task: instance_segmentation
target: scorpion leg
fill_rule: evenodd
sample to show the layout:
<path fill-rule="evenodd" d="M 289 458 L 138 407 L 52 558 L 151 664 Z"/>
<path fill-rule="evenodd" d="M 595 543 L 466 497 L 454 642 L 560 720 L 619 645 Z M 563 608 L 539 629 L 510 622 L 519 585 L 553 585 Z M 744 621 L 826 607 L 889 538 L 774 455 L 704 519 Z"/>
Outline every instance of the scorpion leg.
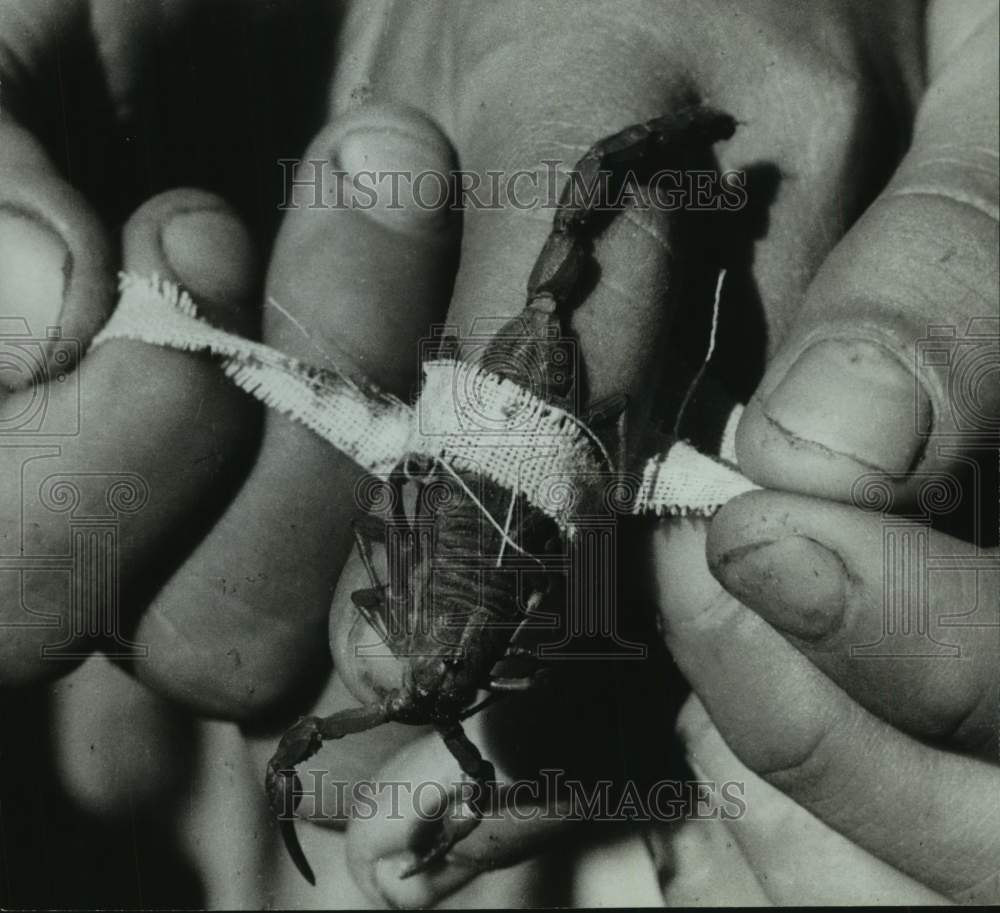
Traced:
<path fill-rule="evenodd" d="M 368 514 L 362 514 L 352 520 L 352 529 L 358 551 L 373 588 L 378 589 L 385 588 L 375 569 L 371 545 L 373 542 L 385 543 L 386 539 L 385 525 L 383 521 Z"/>
<path fill-rule="evenodd" d="M 355 590 L 350 596 L 353 604 L 365 621 L 378 635 L 384 643 L 388 643 L 390 639 L 385 613 L 385 587 L 377 588 Z"/>
<path fill-rule="evenodd" d="M 621 472 L 626 465 L 627 419 L 628 397 L 623 394 L 615 394 L 601 400 L 588 409 L 583 419 L 584 423 L 601 441 L 606 446 L 612 450 L 613 470 Z"/>
<path fill-rule="evenodd" d="M 546 679 L 548 669 L 539 669 L 529 675 L 518 677 L 494 677 L 489 684 L 489 688 L 493 691 L 501 694 L 506 693 L 515 693 L 529 691 L 542 684 Z"/>
<path fill-rule="evenodd" d="M 537 648 L 523 646 L 518 643 L 532 627 L 545 627 L 539 623 L 544 621 L 546 616 L 536 614 L 538 608 L 542 605 L 547 591 L 543 590 L 535 590 L 530 595 L 524 610 L 524 616 L 512 634 L 504 657 L 526 656 L 537 657 Z"/>
<path fill-rule="evenodd" d="M 451 724 L 438 726 L 438 730 L 445 744 L 457 761 L 464 774 L 487 792 L 491 792 L 495 787 L 496 776 L 493 764 L 483 758 L 479 750 L 466 735 L 460 723 L 456 721 Z M 400 878 L 407 878 L 424 871 L 444 859 L 452 847 L 473 832 L 481 823 L 481 811 L 473 806 L 471 816 L 467 815 L 457 818 L 449 812 L 441 820 L 439 833 L 432 846 L 400 874 Z"/>
<path fill-rule="evenodd" d="M 351 600 L 367 623 L 371 626 L 385 643 L 390 643 L 388 595 L 393 591 L 393 583 L 383 583 L 375 567 L 372 543 L 386 545 L 388 538 L 386 528 L 388 523 L 397 523 L 409 527 L 402 501 L 402 496 L 397 492 L 392 519 L 385 521 L 368 514 L 363 514 L 352 521 L 352 528 L 357 549 L 369 579 L 371 586 L 351 593 Z M 393 537 L 393 547 L 399 549 L 392 563 L 404 573 L 411 563 L 410 555 L 414 546 L 412 536 Z M 398 580 L 395 589 L 400 589 Z M 390 568 L 390 581 L 393 576 Z"/>
<path fill-rule="evenodd" d="M 357 549 L 371 584 L 371 588 L 358 590 L 351 593 L 352 602 L 364 619 L 379 635 L 386 643 L 389 637 L 385 615 L 385 596 L 386 586 L 380 579 L 374 565 L 371 542 L 385 542 L 386 535 L 383 521 L 364 513 L 352 521 L 352 528 Z"/>
<path fill-rule="evenodd" d="M 369 729 L 387 721 L 388 715 L 385 704 L 373 704 L 362 707 L 345 710 L 325 718 L 313 716 L 302 718 L 283 735 L 274 754 L 268 763 L 265 778 L 265 789 L 270 807 L 278 821 L 283 841 L 298 870 L 309 883 L 315 885 L 315 877 L 301 847 L 294 829 L 294 813 L 301 798 L 301 784 L 294 768 L 318 752 L 324 741 L 339 739 L 347 735 Z"/>

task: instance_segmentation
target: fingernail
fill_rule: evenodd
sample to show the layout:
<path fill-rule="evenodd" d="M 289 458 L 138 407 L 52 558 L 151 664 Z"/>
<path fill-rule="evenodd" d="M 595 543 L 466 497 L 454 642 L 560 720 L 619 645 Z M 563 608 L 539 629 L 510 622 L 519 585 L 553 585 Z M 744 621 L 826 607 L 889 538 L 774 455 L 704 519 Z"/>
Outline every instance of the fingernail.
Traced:
<path fill-rule="evenodd" d="M 419 874 L 406 879 L 401 878 L 402 873 L 414 862 L 416 857 L 411 853 L 398 853 L 379 859 L 375 864 L 374 870 L 376 887 L 387 903 L 393 907 L 413 907 L 430 905 L 431 897 L 424 875 Z"/>
<path fill-rule="evenodd" d="M 676 730 L 686 743 L 690 744 L 694 743 L 713 730 L 714 726 L 704 705 L 693 692 L 686 700 L 677 717 Z"/>
<path fill-rule="evenodd" d="M 844 616 L 847 572 L 842 560 L 833 552 L 814 540 L 798 535 L 739 548 L 723 554 L 714 562 L 713 571 L 728 591 L 763 617 L 778 630 L 806 641 L 818 641 L 838 629 Z"/>
<path fill-rule="evenodd" d="M 332 157 L 335 166 L 367 189 L 354 195 L 355 205 L 362 205 L 369 216 L 396 230 L 418 229 L 424 231 L 436 221 L 447 224 L 451 195 L 449 169 L 451 157 L 447 144 L 438 132 L 420 119 L 373 112 L 357 116 L 360 122 L 352 126 L 340 137 Z"/>
<path fill-rule="evenodd" d="M 908 367 L 883 346 L 861 339 L 835 339 L 816 343 L 803 352 L 764 404 L 765 415 L 794 441 L 812 443 L 869 467 L 891 473 L 907 472 L 919 458 L 929 426 L 930 402 L 926 392 Z"/>
<path fill-rule="evenodd" d="M 0 318 L 8 318 L 9 330 L 16 333 L 13 321 L 28 323 L 20 332 L 34 337 L 45 338 L 47 327 L 58 325 L 72 269 L 72 258 L 69 248 L 57 231 L 33 213 L 13 207 L 0 205 Z"/>
<path fill-rule="evenodd" d="M 160 238 L 164 258 L 176 277 L 196 298 L 201 297 L 220 303 L 245 301 L 253 293 L 256 281 L 252 239 L 243 224 L 234 214 L 222 209 L 183 210 L 174 215 L 161 229 Z"/>
<path fill-rule="evenodd" d="M 405 852 L 384 857 L 375 863 L 375 883 L 381 895 L 391 906 L 399 908 L 424 908 L 434 905 L 474 878 L 481 871 L 479 867 L 449 859 L 432 869 L 403 879 L 399 876 L 416 860 L 414 854 Z"/>

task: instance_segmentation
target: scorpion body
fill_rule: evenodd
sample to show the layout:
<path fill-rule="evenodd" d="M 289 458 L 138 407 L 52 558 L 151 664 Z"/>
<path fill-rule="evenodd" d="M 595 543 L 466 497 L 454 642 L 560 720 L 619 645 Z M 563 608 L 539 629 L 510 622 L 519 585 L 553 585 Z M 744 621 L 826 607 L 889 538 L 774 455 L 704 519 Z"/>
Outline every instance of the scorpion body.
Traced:
<path fill-rule="evenodd" d="M 495 769 L 463 732 L 462 721 L 491 699 L 475 702 L 484 689 L 495 694 L 528 689 L 537 677 L 507 678 L 495 676 L 495 667 L 507 657 L 519 655 L 518 633 L 532 612 L 545 601 L 554 583 L 539 558 L 560 535 L 556 523 L 522 497 L 477 474 L 409 453 L 402 458 L 387 482 L 392 514 L 388 522 L 366 514 L 355 523 L 355 537 L 372 586 L 351 594 L 357 610 L 399 661 L 389 674 L 370 672 L 352 692 L 366 704 L 325 717 L 304 717 L 284 734 L 266 770 L 265 787 L 273 811 L 280 820 L 285 844 L 304 877 L 315 880 L 291 826 L 300 791 L 295 766 L 315 754 L 323 743 L 391 721 L 435 727 L 467 777 L 486 791 L 495 781 Z M 575 166 L 576 180 L 567 184 L 559 199 L 550 234 L 529 277 L 526 306 L 491 338 L 481 357 L 489 369 L 553 404 L 572 411 L 571 395 L 576 381 L 567 353 L 564 321 L 575 300 L 590 253 L 590 223 L 597 211 L 592 196 L 581 198 L 604 171 L 619 175 L 669 148 L 699 150 L 731 135 L 735 124 L 729 116 L 698 107 L 628 128 L 595 144 Z M 479 811 L 471 815 L 445 815 L 435 842 L 402 874 L 404 878 L 435 865 L 479 824 Z M 372 561 L 372 542 L 386 542 L 389 527 L 403 533 L 397 559 L 389 562 L 389 579 L 383 583 Z M 404 508 L 403 487 L 413 483 L 417 495 L 409 516 Z M 511 573 L 518 565 L 536 574 Z"/>

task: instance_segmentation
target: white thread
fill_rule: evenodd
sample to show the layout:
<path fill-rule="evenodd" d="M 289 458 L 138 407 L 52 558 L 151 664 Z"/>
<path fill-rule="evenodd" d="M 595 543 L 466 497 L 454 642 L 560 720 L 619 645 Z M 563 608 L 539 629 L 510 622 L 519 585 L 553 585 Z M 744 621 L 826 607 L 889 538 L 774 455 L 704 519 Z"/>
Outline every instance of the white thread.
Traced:
<path fill-rule="evenodd" d="M 477 472 L 506 489 L 522 494 L 530 504 L 541 509 L 564 528 L 572 527 L 572 504 L 559 502 L 554 496 L 561 483 L 608 473 L 612 468 L 592 446 L 590 434 L 576 416 L 537 397 L 511 380 L 486 372 L 473 362 L 437 360 L 424 363 L 425 383 L 415 408 L 416 422 L 408 447 L 411 452 L 443 459 L 462 468 Z"/>
<path fill-rule="evenodd" d="M 517 497 L 512 491 L 504 527 L 504 538 L 497 558 L 496 567 L 501 567 L 505 547 L 507 543 Z"/>
<path fill-rule="evenodd" d="M 678 409 L 673 431 L 675 438 L 680 438 L 680 426 L 687 407 L 702 379 L 707 369 L 715 348 L 721 301 L 721 293 L 727 270 L 723 269 L 719 273 L 715 289 L 709 342 L 705 357 L 687 390 Z"/>
<path fill-rule="evenodd" d="M 500 533 L 503 543 L 508 543 L 520 553 L 525 554 L 524 550 L 522 549 L 513 542 L 505 530 L 501 528 L 485 506 L 479 500 L 468 486 L 448 463 L 443 459 L 436 457 L 436 461 L 443 466 L 445 470 L 451 474 L 465 493 L 479 509 L 482 514 L 495 529 Z"/>

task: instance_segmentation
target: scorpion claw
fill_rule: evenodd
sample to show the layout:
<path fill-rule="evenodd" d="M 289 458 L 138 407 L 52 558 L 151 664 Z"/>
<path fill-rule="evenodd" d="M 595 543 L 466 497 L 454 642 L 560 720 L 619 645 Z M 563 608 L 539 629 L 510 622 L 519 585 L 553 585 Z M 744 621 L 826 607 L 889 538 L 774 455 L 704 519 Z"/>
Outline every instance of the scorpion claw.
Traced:
<path fill-rule="evenodd" d="M 301 799 L 301 784 L 293 769 L 277 767 L 273 758 L 267 769 L 265 786 L 270 807 L 277 820 L 282 840 L 288 853 L 299 872 L 311 885 L 315 886 L 315 876 L 306 858 L 295 829 L 295 820 L 294 813 Z"/>
<path fill-rule="evenodd" d="M 282 839 L 297 869 L 310 884 L 315 885 L 315 876 L 306 858 L 294 828 L 295 812 L 301 799 L 301 784 L 294 769 L 295 765 L 309 758 L 321 747 L 322 741 L 318 718 L 308 717 L 301 720 L 285 733 L 267 767 L 265 778 L 265 789 L 271 811 L 277 818 Z"/>

